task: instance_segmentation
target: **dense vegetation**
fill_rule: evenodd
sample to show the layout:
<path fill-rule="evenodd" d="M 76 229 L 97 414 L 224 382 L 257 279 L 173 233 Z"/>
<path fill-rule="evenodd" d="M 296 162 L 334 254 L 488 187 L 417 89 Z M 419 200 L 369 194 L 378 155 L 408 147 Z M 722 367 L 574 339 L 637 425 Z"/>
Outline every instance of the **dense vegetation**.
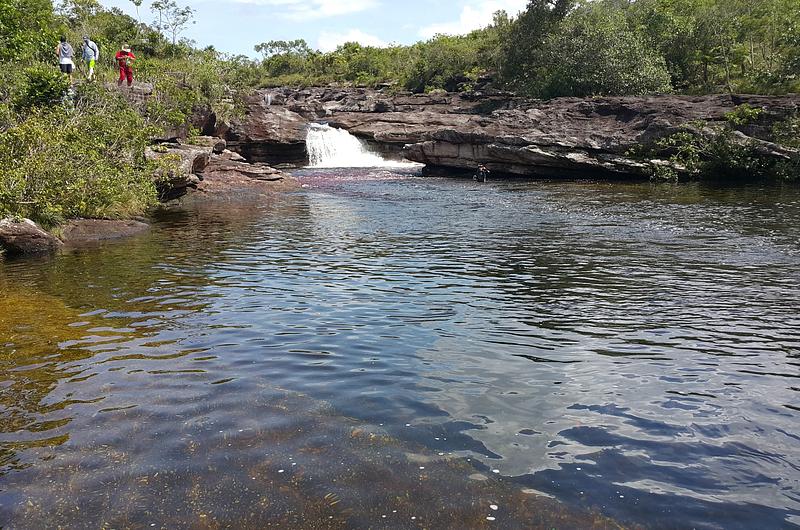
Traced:
<path fill-rule="evenodd" d="M 0 170 L 0 216 L 27 216 L 51 226 L 68 217 L 118 217 L 140 213 L 156 201 L 152 164 L 145 160 L 144 149 L 157 130 L 183 124 L 198 105 L 211 105 L 221 117 L 235 112 L 237 94 L 244 89 L 262 86 L 327 84 L 380 85 L 420 92 L 443 89 L 468 91 L 490 82 L 496 87 L 510 89 L 534 97 L 624 95 L 673 92 L 702 93 L 733 91 L 769 93 L 800 91 L 800 4 L 795 0 L 530 0 L 527 10 L 514 19 L 499 11 L 490 26 L 463 36 L 440 35 L 415 45 L 378 48 L 348 43 L 327 54 L 310 48 L 305 41 L 270 41 L 256 46 L 260 59 L 223 56 L 212 48 L 200 50 L 179 37 L 194 14 L 172 0 L 154 0 L 150 6 L 159 16 L 149 25 L 116 9 L 103 9 L 96 0 L 64 0 L 56 7 L 48 0 L 0 0 Z M 63 33 L 78 50 L 82 35 L 89 34 L 100 47 L 99 83 L 70 86 L 54 65 L 54 47 Z M 154 84 L 154 94 L 146 106 L 134 109 L 124 94 L 102 88 L 115 80 L 113 54 L 124 41 L 132 44 L 137 56 L 136 79 Z M 695 135 L 668 140 L 685 143 L 690 157 L 683 165 L 691 165 L 694 154 L 712 151 L 736 160 L 736 155 Z M 786 142 L 797 141 L 797 121 L 783 125 Z M 742 171 L 765 172 L 741 163 Z M 143 0 L 131 0 L 139 8 Z"/>

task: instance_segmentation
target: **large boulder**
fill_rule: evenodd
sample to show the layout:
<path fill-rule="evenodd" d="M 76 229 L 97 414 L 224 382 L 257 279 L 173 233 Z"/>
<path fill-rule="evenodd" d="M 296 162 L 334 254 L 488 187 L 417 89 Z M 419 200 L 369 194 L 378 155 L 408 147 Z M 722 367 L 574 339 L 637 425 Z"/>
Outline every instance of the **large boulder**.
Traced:
<path fill-rule="evenodd" d="M 0 223 L 0 248 L 6 256 L 37 255 L 54 253 L 61 246 L 61 242 L 55 237 L 37 226 L 33 221 L 27 219 L 19 220 L 3 219 Z"/>

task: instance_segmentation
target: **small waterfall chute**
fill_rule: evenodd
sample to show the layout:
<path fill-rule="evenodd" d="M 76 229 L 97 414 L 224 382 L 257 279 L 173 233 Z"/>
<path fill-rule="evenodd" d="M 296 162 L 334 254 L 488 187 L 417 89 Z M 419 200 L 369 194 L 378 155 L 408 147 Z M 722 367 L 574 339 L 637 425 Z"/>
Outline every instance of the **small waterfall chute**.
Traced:
<path fill-rule="evenodd" d="M 345 130 L 331 127 L 326 124 L 310 124 L 308 130 L 306 141 L 306 146 L 309 157 L 309 167 L 315 168 L 374 167 L 409 167 L 412 163 L 387 160 L 376 154 L 371 152 L 363 142 Z"/>

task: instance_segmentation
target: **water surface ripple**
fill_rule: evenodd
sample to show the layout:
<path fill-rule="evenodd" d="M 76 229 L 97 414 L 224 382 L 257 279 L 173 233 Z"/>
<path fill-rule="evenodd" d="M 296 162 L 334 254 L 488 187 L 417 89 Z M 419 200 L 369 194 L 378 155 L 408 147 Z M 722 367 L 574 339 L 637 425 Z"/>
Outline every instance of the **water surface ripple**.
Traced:
<path fill-rule="evenodd" d="M 255 208 L 217 206 L 162 214 L 149 235 L 111 246 L 67 253 L 51 261 L 0 263 L 0 525 L 17 528 L 93 523 L 138 526 L 452 527 L 530 527 L 550 525 L 613 527 L 615 523 L 652 528 L 800 528 L 800 190 L 789 188 L 715 188 L 591 182 L 476 182 L 421 177 L 384 170 L 327 170 L 302 173 L 304 189 Z M 562 501 L 541 506 L 541 493 Z"/>

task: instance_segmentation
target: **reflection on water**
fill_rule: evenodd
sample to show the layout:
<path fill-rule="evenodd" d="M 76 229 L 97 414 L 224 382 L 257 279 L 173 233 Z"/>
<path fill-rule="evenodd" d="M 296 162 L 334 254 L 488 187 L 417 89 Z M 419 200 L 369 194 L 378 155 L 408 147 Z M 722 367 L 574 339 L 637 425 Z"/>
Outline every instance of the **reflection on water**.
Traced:
<path fill-rule="evenodd" d="M 800 324 L 800 192 L 792 189 L 725 189 L 597 183 L 476 183 L 361 170 L 347 174 L 307 172 L 304 190 L 257 208 L 216 207 L 162 214 L 150 235 L 110 246 L 66 254 L 47 262 L 0 263 L 0 525 L 36 528 L 57 526 L 416 527 L 614 527 L 781 528 L 800 524 L 800 440 L 798 436 Z"/>

